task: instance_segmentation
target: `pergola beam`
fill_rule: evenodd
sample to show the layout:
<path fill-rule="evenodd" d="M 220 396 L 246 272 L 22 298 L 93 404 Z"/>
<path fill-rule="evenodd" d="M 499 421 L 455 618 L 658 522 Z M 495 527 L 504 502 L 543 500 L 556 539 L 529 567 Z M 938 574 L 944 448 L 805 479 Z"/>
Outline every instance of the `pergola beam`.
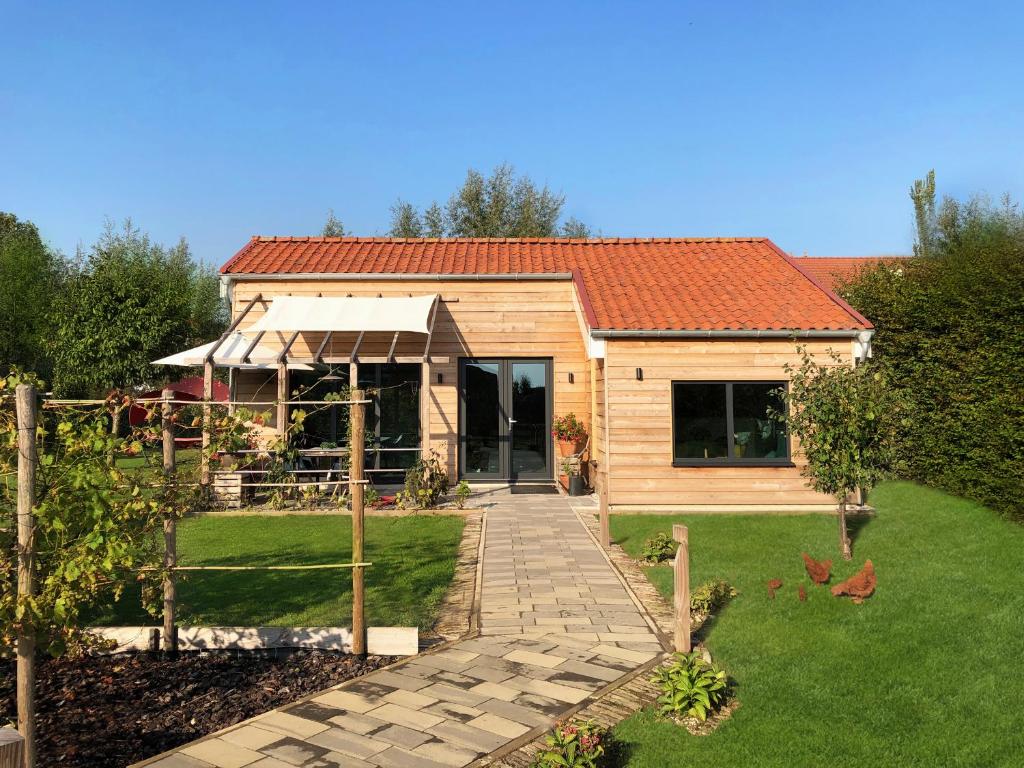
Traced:
<path fill-rule="evenodd" d="M 396 331 L 393 338 L 387 357 L 389 362 L 393 361 L 395 349 L 397 345 L 400 333 L 399 331 Z"/>
<path fill-rule="evenodd" d="M 423 361 L 429 361 L 429 350 L 431 345 L 434 328 L 440 301 L 439 295 L 435 297 L 432 309 L 423 355 Z"/>
<path fill-rule="evenodd" d="M 319 346 L 316 353 L 313 358 L 315 362 L 322 362 L 323 354 L 331 340 L 333 332 L 331 331 L 326 332 L 323 340 Z"/>
<path fill-rule="evenodd" d="M 286 362 L 287 354 L 290 349 L 300 334 L 300 331 L 295 331 L 291 336 L 277 357 L 277 362 L 279 365 Z"/>
<path fill-rule="evenodd" d="M 204 358 L 204 364 L 213 362 L 215 353 L 221 345 L 237 328 L 252 308 L 258 301 L 262 301 L 262 294 L 258 293 L 249 301 L 243 310 L 231 323 L 225 332 L 219 338 L 210 349 Z"/>
<path fill-rule="evenodd" d="M 246 349 L 241 358 L 241 362 L 245 364 L 250 362 L 250 356 L 263 337 L 265 332 L 260 331 L 251 342 Z"/>

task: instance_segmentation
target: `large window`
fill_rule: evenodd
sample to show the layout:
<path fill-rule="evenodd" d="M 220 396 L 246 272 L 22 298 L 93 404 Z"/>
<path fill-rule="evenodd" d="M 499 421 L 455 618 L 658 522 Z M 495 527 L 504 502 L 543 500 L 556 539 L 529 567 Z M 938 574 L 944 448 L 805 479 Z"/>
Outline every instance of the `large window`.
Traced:
<path fill-rule="evenodd" d="M 790 464 L 789 440 L 784 426 L 771 415 L 771 411 L 781 411 L 783 406 L 780 390 L 785 389 L 785 382 L 677 382 L 672 383 L 673 431 L 673 464 L 678 466 L 724 465 L 733 464 L 780 466 Z"/>

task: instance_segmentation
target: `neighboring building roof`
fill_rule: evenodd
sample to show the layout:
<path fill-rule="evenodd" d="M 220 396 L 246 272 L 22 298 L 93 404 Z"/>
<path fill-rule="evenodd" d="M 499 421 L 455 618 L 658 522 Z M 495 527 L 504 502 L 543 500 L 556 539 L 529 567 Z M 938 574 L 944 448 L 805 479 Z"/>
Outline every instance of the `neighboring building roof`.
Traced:
<path fill-rule="evenodd" d="M 895 255 L 884 255 L 880 256 L 842 257 L 821 256 L 817 257 L 793 257 L 796 263 L 826 288 L 834 291 L 840 281 L 847 281 L 856 276 L 858 272 L 865 268 L 874 266 L 880 263 L 898 262 L 911 257 Z"/>
<path fill-rule="evenodd" d="M 253 237 L 220 271 L 226 275 L 380 275 L 473 275 L 574 274 L 591 328 L 614 330 L 846 330 L 871 328 L 868 321 L 822 287 L 767 238 L 622 239 L 422 239 L 286 237 Z"/>

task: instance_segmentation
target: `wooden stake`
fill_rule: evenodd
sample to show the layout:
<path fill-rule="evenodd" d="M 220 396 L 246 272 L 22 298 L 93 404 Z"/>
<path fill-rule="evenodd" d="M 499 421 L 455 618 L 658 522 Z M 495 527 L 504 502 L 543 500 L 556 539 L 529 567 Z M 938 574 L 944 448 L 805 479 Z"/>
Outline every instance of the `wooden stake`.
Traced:
<path fill-rule="evenodd" d="M 279 363 L 277 373 L 277 399 L 276 420 L 278 432 L 282 436 L 286 436 L 288 428 L 288 404 L 287 404 L 289 392 L 288 368 L 286 363 Z"/>
<path fill-rule="evenodd" d="M 0 768 L 22 768 L 24 757 L 23 758 L 25 740 L 17 731 L 7 728 L 2 728 L 0 731 Z"/>
<path fill-rule="evenodd" d="M 210 484 L 209 449 L 211 441 L 212 411 L 210 404 L 213 396 L 213 362 L 208 360 L 204 364 L 204 379 L 202 421 L 201 464 L 200 482 L 204 489 L 208 489 Z"/>
<path fill-rule="evenodd" d="M 430 431 L 431 369 L 430 363 L 426 361 L 421 364 L 422 383 L 420 396 L 421 400 L 420 404 L 421 458 L 425 461 L 430 454 Z M 447 463 L 447 456 L 443 460 Z"/>
<path fill-rule="evenodd" d="M 36 390 L 33 385 L 21 384 L 16 387 L 16 411 L 18 434 L 18 486 L 17 509 L 18 591 L 19 599 L 30 597 L 35 593 L 34 569 L 35 565 L 34 538 L 35 529 L 34 514 L 37 455 L 36 448 Z M 34 633 L 20 627 L 17 637 L 17 694 L 18 730 L 24 739 L 23 768 L 36 768 L 35 715 L 35 653 L 36 645 Z"/>
<path fill-rule="evenodd" d="M 352 514 L 352 559 L 354 563 L 361 563 L 364 558 L 364 489 L 363 480 L 365 461 L 364 451 L 365 445 L 365 404 L 357 402 L 351 405 L 350 422 L 351 426 L 349 479 Z M 353 653 L 357 655 L 366 655 L 366 632 L 364 610 L 364 571 L 362 566 L 356 566 L 352 573 L 353 598 L 352 615 Z M 362 401 L 364 397 L 363 389 L 352 390 L 351 397 L 354 401 Z"/>
<path fill-rule="evenodd" d="M 165 652 L 173 653 L 177 651 L 177 632 L 175 620 L 176 606 L 176 590 L 175 577 L 172 569 L 176 566 L 176 520 L 173 511 L 167 511 L 163 523 L 165 545 L 164 564 L 166 571 L 163 582 L 163 648 Z M 166 482 L 173 483 L 176 471 L 176 462 L 171 400 L 173 399 L 173 391 L 165 388 L 162 393 L 164 400 L 161 406 L 162 426 L 163 470 Z"/>
<path fill-rule="evenodd" d="M 601 546 L 606 549 L 610 547 L 610 527 L 608 497 L 608 473 L 605 471 L 600 474 L 600 483 L 599 496 L 600 506 L 599 510 L 600 532 Z"/>
<path fill-rule="evenodd" d="M 675 650 L 679 652 L 688 652 L 692 651 L 691 638 L 690 593 L 688 541 L 688 530 L 685 525 L 673 525 L 673 539 L 679 543 L 674 564 L 674 609 L 675 613 L 674 644 Z"/>

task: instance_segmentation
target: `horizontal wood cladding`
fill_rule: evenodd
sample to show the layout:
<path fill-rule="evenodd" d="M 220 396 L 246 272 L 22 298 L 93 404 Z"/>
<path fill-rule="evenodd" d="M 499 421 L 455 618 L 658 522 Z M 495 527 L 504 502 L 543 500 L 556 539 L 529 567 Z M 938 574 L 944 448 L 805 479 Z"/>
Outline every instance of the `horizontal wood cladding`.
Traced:
<path fill-rule="evenodd" d="M 775 340 L 638 340 L 616 339 L 608 341 L 606 364 L 609 430 L 610 504 L 624 507 L 661 507 L 772 509 L 820 507 L 832 503 L 830 498 L 812 490 L 800 473 L 805 463 L 794 440 L 793 467 L 672 467 L 672 381 L 786 381 L 785 364 L 799 365 L 798 342 L 783 339 Z M 829 349 L 834 349 L 849 365 L 852 351 L 848 341 L 807 341 L 801 343 L 821 361 L 827 361 Z M 642 380 L 637 378 L 637 368 L 642 369 Z"/>
<path fill-rule="evenodd" d="M 442 298 L 430 347 L 431 356 L 448 357 L 448 362 L 430 364 L 430 447 L 446 458 L 450 475 L 456 477 L 459 409 L 458 386 L 458 359 L 464 357 L 552 357 L 554 410 L 556 416 L 572 411 L 590 427 L 591 396 L 590 369 L 573 304 L 572 285 L 570 281 L 400 281 L 306 280 L 240 281 L 233 285 L 232 306 L 233 316 L 237 316 L 257 293 L 268 300 L 275 296 L 325 296 L 400 297 L 412 295 L 440 294 Z M 393 333 L 366 333 L 359 346 L 360 357 L 387 356 L 393 342 Z M 358 334 L 333 334 L 324 352 L 325 358 L 350 356 Z M 421 356 L 426 339 L 423 334 L 400 333 L 394 356 Z M 323 333 L 300 334 L 289 353 L 295 357 L 313 357 L 325 337 Z M 238 328 L 244 332 L 266 311 L 266 304 L 256 303 Z M 290 334 L 266 334 L 261 343 L 272 349 L 281 349 Z M 273 373 L 262 392 L 276 393 Z M 437 383 L 439 373 L 444 383 Z"/>

